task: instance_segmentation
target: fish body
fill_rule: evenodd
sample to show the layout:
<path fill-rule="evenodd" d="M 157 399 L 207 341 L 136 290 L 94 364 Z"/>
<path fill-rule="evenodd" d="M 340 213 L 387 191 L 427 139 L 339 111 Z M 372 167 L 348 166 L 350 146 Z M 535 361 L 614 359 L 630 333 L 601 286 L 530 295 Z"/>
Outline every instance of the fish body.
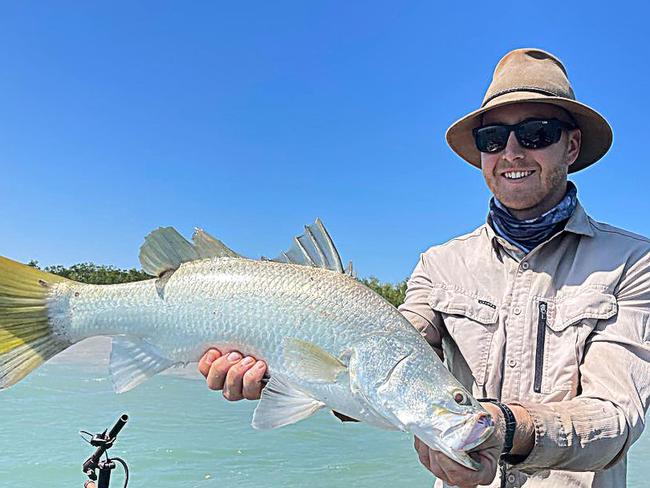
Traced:
<path fill-rule="evenodd" d="M 476 463 L 465 453 L 487 438 L 493 429 L 489 416 L 447 370 L 424 339 L 390 303 L 342 270 L 337 253 L 320 221 L 315 222 L 293 248 L 274 260 L 244 259 L 207 234 L 195 235 L 193 246 L 167 227 L 151 234 L 140 252 L 144 269 L 157 276 L 152 280 L 114 285 L 87 285 L 58 277 L 0 258 L 0 388 L 12 385 L 40 363 L 70 345 L 93 336 L 113 337 L 110 368 L 116 392 L 127 391 L 155 374 L 176 365 L 197 361 L 209 347 L 238 351 L 266 361 L 270 378 L 253 416 L 253 426 L 264 430 L 300 421 L 324 407 L 376 426 L 412 432 L 433 448 L 445 452 L 460 463 L 476 469 Z"/>

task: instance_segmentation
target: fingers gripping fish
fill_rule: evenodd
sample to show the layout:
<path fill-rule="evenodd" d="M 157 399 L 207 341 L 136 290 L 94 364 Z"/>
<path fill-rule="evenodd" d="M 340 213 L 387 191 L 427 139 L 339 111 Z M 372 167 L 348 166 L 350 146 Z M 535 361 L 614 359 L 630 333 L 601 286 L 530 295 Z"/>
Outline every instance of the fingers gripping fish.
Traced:
<path fill-rule="evenodd" d="M 171 227 L 160 228 L 148 235 L 140 251 L 141 267 L 154 278 L 145 281 L 112 285 L 91 285 L 79 283 L 0 257 L 0 390 L 14 384 L 44 362 L 75 343 L 94 336 L 112 336 L 110 371 L 116 392 L 126 392 L 152 376 L 175 365 L 198 361 L 207 348 L 234 349 L 266 361 L 271 377 L 254 412 L 252 426 L 258 429 L 271 429 L 298 422 L 324 407 L 379 427 L 409 431 L 431 446 L 466 466 L 477 470 L 478 464 L 465 453 L 484 441 L 493 432 L 492 419 L 448 371 L 424 339 L 390 303 L 344 271 L 338 252 L 319 219 L 294 240 L 292 247 L 274 259 L 255 260 L 244 258 L 199 228 L 190 243 Z"/>

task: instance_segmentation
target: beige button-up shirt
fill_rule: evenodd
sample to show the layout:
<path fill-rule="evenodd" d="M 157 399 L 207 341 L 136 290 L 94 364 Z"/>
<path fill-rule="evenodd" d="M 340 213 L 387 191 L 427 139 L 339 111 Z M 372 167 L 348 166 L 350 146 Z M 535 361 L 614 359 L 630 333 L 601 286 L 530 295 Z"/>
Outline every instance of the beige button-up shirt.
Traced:
<path fill-rule="evenodd" d="M 410 279 L 405 301 L 400 310 L 435 348 L 443 350 L 448 369 L 477 397 L 488 397 L 524 406 L 530 413 L 535 423 L 535 442 L 532 451 L 522 463 L 509 467 L 505 477 L 507 487 L 625 487 L 627 449 L 642 433 L 650 392 L 650 239 L 592 220 L 579 204 L 564 229 L 526 255 L 499 236 L 487 225 L 423 253 Z M 501 486 L 498 473 L 492 487 Z"/>

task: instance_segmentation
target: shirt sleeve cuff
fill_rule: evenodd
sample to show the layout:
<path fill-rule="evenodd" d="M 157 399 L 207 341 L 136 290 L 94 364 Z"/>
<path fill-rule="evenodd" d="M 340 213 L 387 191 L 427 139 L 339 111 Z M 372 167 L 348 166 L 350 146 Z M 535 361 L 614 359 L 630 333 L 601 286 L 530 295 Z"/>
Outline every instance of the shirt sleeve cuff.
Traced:
<path fill-rule="evenodd" d="M 525 408 L 531 416 L 534 426 L 535 438 L 534 445 L 528 456 L 516 465 L 516 469 L 529 473 L 545 469 L 558 469 L 584 471 L 602 469 L 616 458 L 625 443 L 625 421 L 621 427 L 621 419 L 618 411 L 611 403 L 594 400 L 581 402 L 560 402 L 556 404 L 544 404 L 511 402 Z"/>

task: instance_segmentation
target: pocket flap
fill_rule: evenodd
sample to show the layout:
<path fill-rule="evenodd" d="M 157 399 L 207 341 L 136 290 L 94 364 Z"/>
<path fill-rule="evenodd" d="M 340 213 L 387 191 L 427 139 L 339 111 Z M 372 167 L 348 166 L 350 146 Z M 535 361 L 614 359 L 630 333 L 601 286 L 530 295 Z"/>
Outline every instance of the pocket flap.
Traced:
<path fill-rule="evenodd" d="M 578 291 L 576 295 L 569 296 L 565 298 L 559 296 L 555 304 L 555 312 L 553 320 L 549 320 L 547 324 L 551 329 L 559 332 L 581 320 L 590 319 L 596 319 L 601 320 L 610 318 L 617 313 L 617 302 L 614 295 L 595 289 L 584 289 Z"/>
<path fill-rule="evenodd" d="M 450 288 L 445 285 L 434 285 L 429 298 L 430 305 L 434 310 L 451 315 L 462 315 L 486 325 L 497 323 L 498 317 L 498 311 L 493 299 L 474 296 L 455 288 Z"/>

